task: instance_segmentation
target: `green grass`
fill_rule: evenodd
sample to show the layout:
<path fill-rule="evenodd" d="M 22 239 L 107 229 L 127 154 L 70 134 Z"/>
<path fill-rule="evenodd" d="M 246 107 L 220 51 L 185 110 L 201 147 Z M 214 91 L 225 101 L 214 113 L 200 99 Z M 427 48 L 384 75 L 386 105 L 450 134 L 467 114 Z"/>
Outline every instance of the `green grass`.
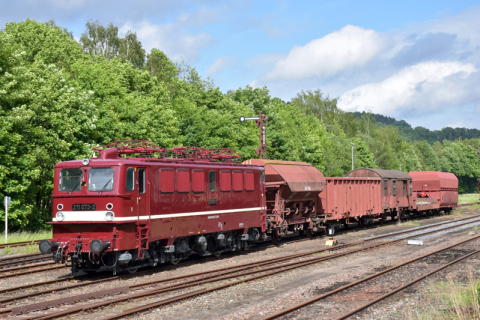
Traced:
<path fill-rule="evenodd" d="M 480 197 L 478 193 L 474 193 L 472 194 L 459 194 L 459 204 L 468 203 L 473 203 L 478 202 L 480 201 Z"/>
<path fill-rule="evenodd" d="M 19 232 L 8 233 L 8 243 L 21 242 L 48 239 L 52 239 L 52 232 L 50 231 L 28 232 L 23 231 Z M 17 254 L 24 254 L 35 253 L 39 252 L 38 244 L 33 244 L 20 247 L 7 247 L 3 249 L 0 249 L 0 255 Z M 5 234 L 0 232 L 0 244 L 5 244 Z"/>
<path fill-rule="evenodd" d="M 21 231 L 19 232 L 8 233 L 8 243 L 30 241 L 48 239 L 52 238 L 52 231 L 48 231 L 30 232 Z M 0 233 L 0 244 L 5 244 L 5 235 L 4 233 Z"/>
<path fill-rule="evenodd" d="M 427 290 L 430 294 L 429 298 L 430 302 L 425 304 L 425 308 L 421 311 L 417 313 L 417 319 L 443 319 L 447 320 L 454 319 L 480 319 L 479 290 L 479 280 L 475 278 L 472 271 L 470 269 L 466 283 L 460 283 L 447 277 L 447 281 L 435 283 L 428 285 Z"/>
<path fill-rule="evenodd" d="M 314 253 L 310 255 L 314 256 L 326 256 L 329 254 L 325 253 Z"/>
<path fill-rule="evenodd" d="M 413 227 L 421 226 L 420 225 L 420 221 L 418 220 L 412 220 L 402 223 L 402 226 Z"/>

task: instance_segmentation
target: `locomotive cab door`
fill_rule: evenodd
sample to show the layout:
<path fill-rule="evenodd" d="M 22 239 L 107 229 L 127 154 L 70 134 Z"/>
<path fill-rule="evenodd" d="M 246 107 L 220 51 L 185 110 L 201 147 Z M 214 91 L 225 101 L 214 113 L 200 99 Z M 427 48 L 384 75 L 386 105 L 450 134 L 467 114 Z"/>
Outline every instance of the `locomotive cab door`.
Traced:
<path fill-rule="evenodd" d="M 147 178 L 147 168 L 143 167 L 137 168 L 136 183 L 137 188 L 136 197 L 136 214 L 139 219 L 146 219 L 148 215 L 147 208 Z"/>

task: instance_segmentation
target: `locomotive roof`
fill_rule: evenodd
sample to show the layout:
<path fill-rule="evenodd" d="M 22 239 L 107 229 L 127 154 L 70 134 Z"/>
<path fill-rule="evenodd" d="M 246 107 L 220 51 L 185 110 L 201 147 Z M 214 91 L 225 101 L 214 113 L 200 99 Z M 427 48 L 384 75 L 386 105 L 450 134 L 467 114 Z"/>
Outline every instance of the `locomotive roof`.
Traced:
<path fill-rule="evenodd" d="M 135 165 L 141 166 L 162 165 L 174 165 L 197 166 L 212 166 L 231 167 L 229 166 L 238 167 L 259 168 L 258 166 L 243 164 L 245 163 L 223 162 L 186 161 L 183 159 L 167 159 L 145 158 L 125 158 L 109 159 L 92 158 L 88 159 L 90 163 L 88 166 L 112 166 Z M 82 160 L 71 160 L 69 161 L 60 162 L 55 165 L 55 168 L 77 168 L 83 166 Z"/>
<path fill-rule="evenodd" d="M 352 171 L 348 172 L 345 177 L 379 177 L 385 179 L 409 180 L 413 179 L 407 174 L 401 171 L 395 170 L 371 169 L 373 168 L 359 168 Z"/>

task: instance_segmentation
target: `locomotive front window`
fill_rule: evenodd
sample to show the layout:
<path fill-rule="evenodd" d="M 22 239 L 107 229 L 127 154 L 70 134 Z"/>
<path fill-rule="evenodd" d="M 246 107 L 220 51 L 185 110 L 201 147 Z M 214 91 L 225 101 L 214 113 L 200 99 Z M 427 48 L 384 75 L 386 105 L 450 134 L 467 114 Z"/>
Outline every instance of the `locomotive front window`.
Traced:
<path fill-rule="evenodd" d="M 59 191 L 65 192 L 80 191 L 81 191 L 82 187 L 82 169 L 63 169 L 60 171 L 59 186 Z"/>
<path fill-rule="evenodd" d="M 89 173 L 88 186 L 88 191 L 109 191 L 113 190 L 114 178 L 114 170 L 111 168 L 98 168 L 94 169 L 90 169 Z"/>

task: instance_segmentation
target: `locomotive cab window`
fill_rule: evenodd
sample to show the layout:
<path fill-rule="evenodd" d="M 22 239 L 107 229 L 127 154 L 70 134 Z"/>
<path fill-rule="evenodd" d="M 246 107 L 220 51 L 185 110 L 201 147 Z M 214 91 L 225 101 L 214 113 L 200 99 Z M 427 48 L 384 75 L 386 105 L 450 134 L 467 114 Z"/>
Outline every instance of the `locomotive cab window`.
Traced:
<path fill-rule="evenodd" d="M 114 178 L 114 170 L 111 168 L 94 168 L 89 170 L 88 187 L 88 191 L 99 191 L 97 192 L 105 191 L 109 191 L 113 190 Z"/>
<path fill-rule="evenodd" d="M 215 171 L 209 171 L 209 191 L 211 192 L 215 192 L 216 188 L 216 176 Z"/>
<path fill-rule="evenodd" d="M 139 169 L 138 170 L 138 178 L 139 190 L 139 194 L 144 194 L 145 192 L 145 179 L 145 169 L 141 168 Z"/>
<path fill-rule="evenodd" d="M 133 168 L 127 168 L 126 175 L 126 190 L 129 191 L 133 191 L 135 188 L 135 169 Z"/>
<path fill-rule="evenodd" d="M 59 184 L 59 191 L 65 192 L 80 191 L 81 191 L 82 187 L 82 169 L 63 169 L 60 171 Z"/>

